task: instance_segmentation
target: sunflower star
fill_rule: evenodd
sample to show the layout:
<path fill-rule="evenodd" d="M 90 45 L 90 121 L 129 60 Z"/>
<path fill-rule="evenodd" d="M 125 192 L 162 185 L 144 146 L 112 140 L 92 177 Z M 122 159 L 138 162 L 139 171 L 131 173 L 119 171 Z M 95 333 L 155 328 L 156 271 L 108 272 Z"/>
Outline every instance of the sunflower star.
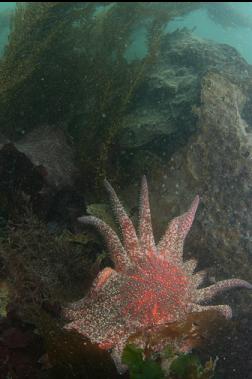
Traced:
<path fill-rule="evenodd" d="M 106 240 L 114 264 L 114 268 L 107 267 L 100 272 L 95 280 L 89 293 L 86 297 L 68 306 L 62 313 L 73 322 L 66 325 L 65 329 L 74 329 L 89 338 L 91 342 L 96 343 L 103 349 L 112 349 L 112 355 L 119 372 L 123 370 L 121 362 L 121 354 L 129 336 L 139 331 L 153 326 L 162 325 L 183 320 L 188 314 L 213 309 L 230 318 L 232 314 L 231 308 L 227 305 L 201 306 L 220 292 L 236 287 L 244 287 L 252 290 L 252 285 L 245 281 L 238 279 L 231 279 L 222 281 L 205 288 L 198 288 L 204 280 L 205 272 L 201 271 L 194 274 L 197 263 L 194 259 L 183 262 L 183 249 L 184 241 L 192 225 L 199 202 L 199 196 L 196 196 L 187 212 L 171 221 L 161 241 L 156 246 L 152 230 L 148 191 L 146 177 L 142 178 L 139 235 L 138 237 L 132 222 L 128 216 L 111 185 L 105 180 L 105 185 L 110 195 L 114 211 L 121 228 L 123 243 L 109 225 L 94 216 L 84 216 L 79 218 L 80 222 L 96 226 Z"/>

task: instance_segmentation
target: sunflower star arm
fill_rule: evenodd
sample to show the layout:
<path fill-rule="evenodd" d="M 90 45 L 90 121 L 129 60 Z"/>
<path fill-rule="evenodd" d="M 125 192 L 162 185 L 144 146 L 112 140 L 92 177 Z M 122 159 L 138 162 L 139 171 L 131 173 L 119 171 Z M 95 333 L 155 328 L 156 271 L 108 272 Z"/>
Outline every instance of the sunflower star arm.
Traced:
<path fill-rule="evenodd" d="M 229 280 L 224 280 L 205 288 L 200 289 L 196 291 L 196 301 L 197 303 L 206 302 L 214 297 L 220 293 L 227 290 L 238 287 L 242 288 L 251 289 L 252 291 L 252 285 L 246 281 L 239 279 L 227 279 Z"/>
<path fill-rule="evenodd" d="M 95 298 L 95 297 L 101 293 L 107 282 L 117 275 L 118 275 L 116 271 L 110 267 L 106 267 L 99 273 L 93 283 L 91 288 L 89 292 L 89 296 L 81 299 L 76 302 L 70 304 L 62 309 L 61 314 L 64 318 L 74 321 L 78 320 L 84 317 L 88 308 L 92 306 L 92 302 Z"/>
<path fill-rule="evenodd" d="M 126 212 L 115 192 L 113 188 L 107 180 L 104 180 L 105 186 L 110 196 L 112 205 L 113 205 L 113 209 L 120 226 L 123 238 L 124 246 L 130 259 L 133 261 L 137 260 L 141 254 L 139 243 L 137 236 L 136 231 L 132 222 Z"/>
<path fill-rule="evenodd" d="M 112 350 L 111 356 L 114 362 L 118 373 L 120 374 L 124 374 L 127 370 L 128 369 L 127 365 L 123 364 L 122 361 L 122 357 L 123 351 L 127 343 L 127 341 L 130 335 L 129 333 L 126 333 L 124 337 L 121 338 L 120 342 L 115 345 Z"/>
<path fill-rule="evenodd" d="M 206 277 L 206 271 L 204 270 L 200 271 L 199 271 L 192 276 L 193 283 L 194 283 L 196 288 L 202 284 Z"/>
<path fill-rule="evenodd" d="M 101 220 L 95 217 L 91 216 L 83 216 L 78 218 L 81 223 L 88 224 L 95 226 L 100 232 L 103 236 L 107 244 L 109 250 L 111 254 L 111 257 L 115 265 L 116 270 L 122 271 L 131 264 L 126 252 L 122 245 L 120 240 L 116 234 L 111 227 Z"/>
<path fill-rule="evenodd" d="M 106 267 L 100 272 L 99 273 L 94 281 L 92 286 L 90 295 L 93 296 L 101 290 L 106 284 L 111 277 L 113 275 L 117 275 L 116 271 L 112 268 L 110 267 Z"/>
<path fill-rule="evenodd" d="M 169 260 L 177 261 L 178 265 L 182 263 L 183 247 L 184 241 L 190 229 L 194 219 L 195 215 L 199 202 L 199 196 L 197 195 L 193 201 L 190 208 L 187 212 L 180 216 L 173 219 L 170 223 L 163 237 L 160 241 L 158 245 L 158 250 L 159 254 Z"/>
<path fill-rule="evenodd" d="M 85 311 L 85 310 L 88 306 L 84 300 L 82 303 L 80 301 L 69 305 L 62 308 L 61 313 L 61 317 L 70 321 L 73 322 L 80 319 L 84 317 Z"/>
<path fill-rule="evenodd" d="M 198 263 L 196 259 L 193 258 L 184 262 L 183 263 L 183 267 L 185 271 L 187 274 L 188 275 L 192 275 L 196 268 Z"/>
<path fill-rule="evenodd" d="M 153 233 L 151 219 L 151 215 L 149 202 L 149 198 L 147 181 L 145 176 L 143 176 L 141 189 L 140 208 L 139 232 L 141 247 L 143 251 L 143 254 L 150 253 L 156 253 L 156 248 Z"/>
<path fill-rule="evenodd" d="M 232 310 L 230 306 L 226 305 L 219 305 L 207 306 L 203 306 L 196 304 L 191 304 L 190 308 L 190 312 L 198 312 L 211 311 L 215 311 L 219 313 L 225 317 L 227 319 L 233 318 L 232 317 Z"/>

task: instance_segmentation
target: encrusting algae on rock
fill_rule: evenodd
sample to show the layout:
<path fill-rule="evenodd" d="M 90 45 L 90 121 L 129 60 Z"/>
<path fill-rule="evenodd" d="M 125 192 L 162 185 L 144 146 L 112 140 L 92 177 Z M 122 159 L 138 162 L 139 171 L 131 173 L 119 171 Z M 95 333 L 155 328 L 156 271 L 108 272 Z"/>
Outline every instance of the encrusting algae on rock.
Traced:
<path fill-rule="evenodd" d="M 110 267 L 105 268 L 98 274 L 88 295 L 82 299 L 66 307 L 63 312 L 64 316 L 72 321 L 64 327 L 69 330 L 73 329 L 87 337 L 103 349 L 112 349 L 112 356 L 120 373 L 125 369 L 121 362 L 122 352 L 127 343 L 128 338 L 133 334 L 148 328 L 178 322 L 186 318 L 190 313 L 214 310 L 228 318 L 232 316 L 231 308 L 227 305 L 202 306 L 220 292 L 236 287 L 252 289 L 252 285 L 243 280 L 237 279 L 224 280 L 205 288 L 198 288 L 203 282 L 205 275 L 205 271 L 194 273 L 197 264 L 196 260 L 183 261 L 183 249 L 184 241 L 192 225 L 199 202 L 199 196 L 196 196 L 187 212 L 171 221 L 163 237 L 156 246 L 152 229 L 147 182 L 143 176 L 141 192 L 140 216 L 139 233 L 137 234 L 132 222 L 125 211 L 112 186 L 105 180 L 105 185 L 110 196 L 113 209 L 121 228 L 123 243 L 109 225 L 94 216 L 86 216 L 78 218 L 80 222 L 93 225 L 99 230 L 106 240 L 114 265 L 114 269 Z"/>

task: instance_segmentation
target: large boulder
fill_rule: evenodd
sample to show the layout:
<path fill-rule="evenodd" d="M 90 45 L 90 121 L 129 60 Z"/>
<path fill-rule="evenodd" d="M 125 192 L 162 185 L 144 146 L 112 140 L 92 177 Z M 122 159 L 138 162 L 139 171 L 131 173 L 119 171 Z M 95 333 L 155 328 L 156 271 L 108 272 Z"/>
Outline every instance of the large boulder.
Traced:
<path fill-rule="evenodd" d="M 43 125 L 35 129 L 23 137 L 20 141 L 16 143 L 17 148 L 31 159 L 32 163 L 36 165 L 42 165 L 45 169 L 47 173 L 46 176 L 46 181 L 49 186 L 58 190 L 59 189 L 69 186 L 73 186 L 77 171 L 74 161 L 74 152 L 71 143 L 64 132 L 61 128 Z"/>
<path fill-rule="evenodd" d="M 36 213 L 51 220 L 56 219 L 66 225 L 72 224 L 75 220 L 78 214 L 78 209 L 84 209 L 84 202 L 83 197 L 78 192 L 75 187 L 75 183 L 78 173 L 75 164 L 75 160 L 74 151 L 69 140 L 62 129 L 54 127 L 45 126 L 41 126 L 30 132 L 17 142 L 10 142 L 4 136 L 0 136 L 0 195 L 1 209 L 6 211 L 3 213 L 11 214 L 19 209 L 23 209 L 25 201 L 32 201 L 33 209 Z"/>
<path fill-rule="evenodd" d="M 142 148 L 153 151 L 158 155 L 171 155 L 177 148 L 185 143 L 196 128 L 196 118 L 192 108 L 200 102 L 200 87 L 202 78 L 208 70 L 214 70 L 220 72 L 233 82 L 246 86 L 252 71 L 251 67 L 239 54 L 235 49 L 230 46 L 198 38 L 185 28 L 166 35 L 162 42 L 160 54 L 135 97 L 131 110 L 126 116 L 123 122 L 124 126 L 119 138 L 122 149 L 136 151 Z"/>

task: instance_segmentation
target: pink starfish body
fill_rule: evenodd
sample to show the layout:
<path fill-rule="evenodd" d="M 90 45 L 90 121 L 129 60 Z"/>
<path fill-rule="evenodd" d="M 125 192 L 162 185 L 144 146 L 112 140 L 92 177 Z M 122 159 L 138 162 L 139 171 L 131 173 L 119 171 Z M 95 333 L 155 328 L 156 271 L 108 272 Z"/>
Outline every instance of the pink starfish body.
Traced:
<path fill-rule="evenodd" d="M 105 180 L 106 187 L 110 195 L 114 211 L 120 225 L 122 234 L 123 244 L 117 235 L 106 223 L 92 216 L 86 216 L 79 218 L 81 222 L 94 225 L 103 235 L 106 241 L 114 263 L 114 269 L 106 268 L 98 274 L 89 293 L 84 299 L 72 304 L 64 310 L 64 315 L 73 321 L 66 325 L 65 329 L 74 329 L 84 335 L 104 349 L 112 349 L 112 355 L 119 371 L 123 370 L 121 363 L 121 354 L 129 336 L 141 330 L 154 326 L 180 321 L 184 319 L 187 314 L 212 309 L 218 311 L 228 318 L 232 315 L 231 308 L 226 305 L 206 306 L 200 305 L 210 300 L 217 294 L 234 287 L 244 287 L 252 290 L 252 285 L 245 281 L 238 279 L 230 279 L 219 282 L 206 288 L 198 288 L 203 282 L 205 275 L 204 271 L 193 274 L 197 264 L 195 260 L 183 261 L 183 244 L 193 222 L 199 201 L 198 195 L 194 200 L 190 208 L 187 212 L 171 221 L 163 237 L 157 246 L 155 243 L 152 230 L 147 183 L 145 176 L 142 181 L 139 232 L 138 237 L 132 222 L 126 213 L 111 185 Z"/>

